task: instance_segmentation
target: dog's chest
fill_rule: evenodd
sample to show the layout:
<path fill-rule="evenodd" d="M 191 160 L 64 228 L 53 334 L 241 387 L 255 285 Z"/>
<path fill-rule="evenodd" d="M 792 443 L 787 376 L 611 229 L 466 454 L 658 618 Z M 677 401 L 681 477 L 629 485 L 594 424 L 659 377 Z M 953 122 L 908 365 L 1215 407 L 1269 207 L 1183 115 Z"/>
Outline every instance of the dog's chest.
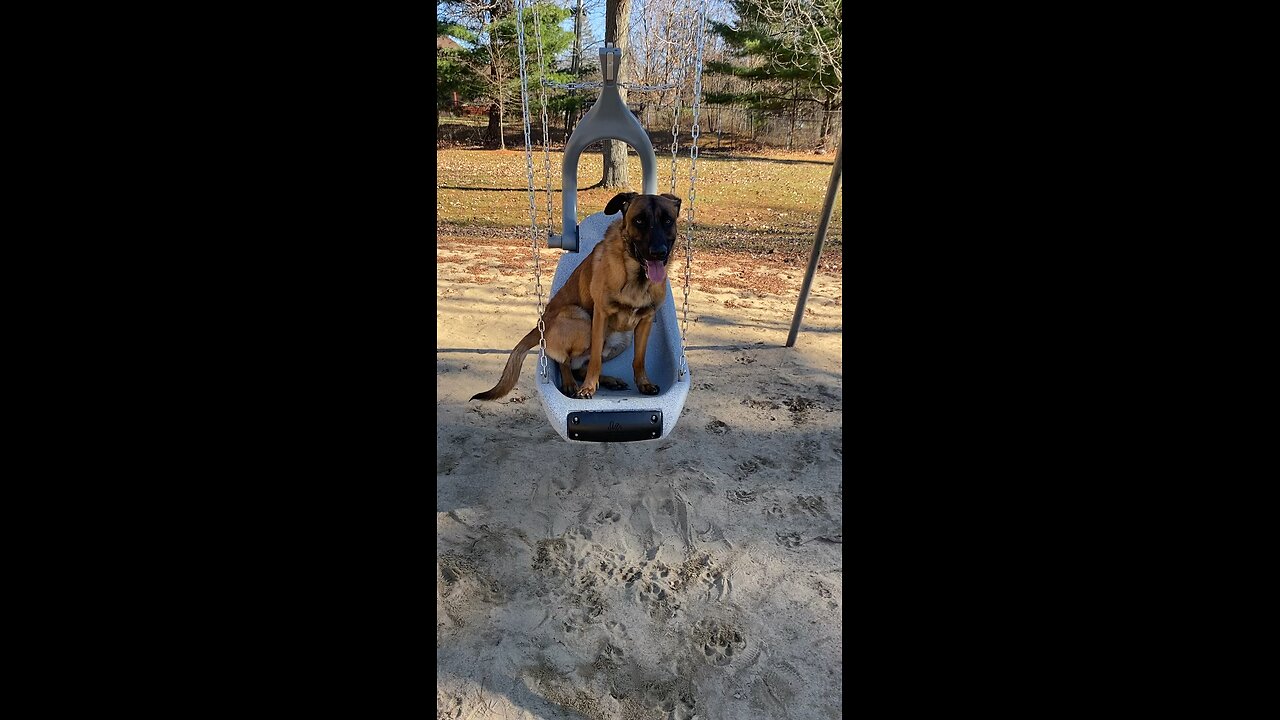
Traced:
<path fill-rule="evenodd" d="M 618 303 L 640 313 L 647 311 L 652 312 L 665 298 L 665 287 L 652 284 L 646 278 L 638 282 L 633 280 L 626 283 L 612 299 Z"/>
<path fill-rule="evenodd" d="M 656 310 L 657 303 L 648 292 L 623 292 L 614 297 L 610 303 L 610 326 L 616 330 L 631 330 L 642 321 L 652 316 Z"/>

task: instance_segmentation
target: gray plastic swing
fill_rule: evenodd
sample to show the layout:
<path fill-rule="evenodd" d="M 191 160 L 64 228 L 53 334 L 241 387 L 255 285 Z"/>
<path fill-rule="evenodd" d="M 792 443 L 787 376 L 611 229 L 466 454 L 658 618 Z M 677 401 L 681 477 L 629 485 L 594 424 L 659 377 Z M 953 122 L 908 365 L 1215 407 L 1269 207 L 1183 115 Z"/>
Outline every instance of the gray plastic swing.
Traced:
<path fill-rule="evenodd" d="M 600 388 L 590 401 L 565 396 L 560 389 L 562 385 L 558 363 L 548 361 L 546 377 L 537 372 L 537 388 L 550 423 L 565 440 L 591 442 L 619 442 L 663 439 L 675 428 L 691 385 L 688 368 L 680 378 L 681 341 L 675 303 L 669 281 L 665 300 L 656 316 L 647 346 L 646 369 L 650 380 L 661 388 L 659 395 L 643 395 L 635 388 L 632 367 L 635 346 L 629 347 L 619 356 L 604 363 L 602 373 L 627 381 L 628 390 L 617 391 Z M 614 139 L 629 143 L 639 154 L 643 171 L 643 194 L 657 194 L 656 158 L 647 133 L 622 101 L 617 88 L 617 73 L 621 50 L 607 46 L 599 51 L 604 83 L 598 100 L 573 131 L 565 149 L 562 165 L 563 193 L 563 234 L 550 236 L 548 246 L 566 249 L 558 263 L 551 290 L 552 297 L 563 286 L 573 271 L 603 238 L 606 228 L 621 217 L 598 212 L 577 223 L 576 191 L 579 154 L 596 140 Z"/>

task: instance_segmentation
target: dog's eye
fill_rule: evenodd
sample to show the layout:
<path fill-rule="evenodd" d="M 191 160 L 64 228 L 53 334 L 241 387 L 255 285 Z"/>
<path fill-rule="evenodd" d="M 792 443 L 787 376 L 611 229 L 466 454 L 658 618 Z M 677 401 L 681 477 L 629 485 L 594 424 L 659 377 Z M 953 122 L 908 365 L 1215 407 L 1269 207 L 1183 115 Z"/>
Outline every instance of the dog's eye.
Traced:
<path fill-rule="evenodd" d="M 668 218 L 664 220 L 664 225 L 669 226 L 673 224 L 673 220 L 669 218 Z"/>

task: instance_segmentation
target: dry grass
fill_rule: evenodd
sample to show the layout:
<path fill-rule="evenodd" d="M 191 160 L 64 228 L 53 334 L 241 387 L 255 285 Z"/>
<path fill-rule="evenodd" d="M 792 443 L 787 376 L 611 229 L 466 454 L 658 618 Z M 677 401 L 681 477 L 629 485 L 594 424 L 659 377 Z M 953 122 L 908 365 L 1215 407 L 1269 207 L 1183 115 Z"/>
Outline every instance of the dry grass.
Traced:
<path fill-rule="evenodd" d="M 812 247 L 834 156 L 793 153 L 722 156 L 700 155 L 697 165 L 696 197 L 689 192 L 691 162 L 686 153 L 677 161 L 675 193 L 685 199 L 682 221 L 694 220 L 694 253 L 705 251 L 791 267 L 804 267 Z M 528 247 L 530 215 L 525 151 L 442 149 L 437 151 L 438 190 L 437 207 L 439 240 Z M 590 187 L 602 176 L 602 159 L 598 153 L 583 153 L 578 166 L 578 218 L 601 210 L 618 190 Z M 838 193 L 820 268 L 839 272 L 842 264 L 842 203 Z M 547 203 L 544 158 L 541 149 L 534 149 L 535 204 L 540 227 L 545 221 Z M 561 153 L 550 153 L 553 216 L 557 232 L 560 228 Z M 671 156 L 658 151 L 658 192 L 670 192 Z M 642 175 L 639 157 L 631 155 L 628 172 L 633 186 L 639 186 Z"/>

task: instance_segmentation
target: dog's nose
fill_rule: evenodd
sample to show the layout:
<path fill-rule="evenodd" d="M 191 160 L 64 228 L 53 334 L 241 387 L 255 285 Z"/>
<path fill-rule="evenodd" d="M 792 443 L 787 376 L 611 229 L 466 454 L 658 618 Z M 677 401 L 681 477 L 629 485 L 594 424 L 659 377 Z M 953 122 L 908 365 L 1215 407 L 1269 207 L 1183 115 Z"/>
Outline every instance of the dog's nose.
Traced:
<path fill-rule="evenodd" d="M 652 257 L 657 258 L 664 259 L 668 256 L 669 249 L 667 246 L 654 244 L 650 246 L 649 250 Z"/>

